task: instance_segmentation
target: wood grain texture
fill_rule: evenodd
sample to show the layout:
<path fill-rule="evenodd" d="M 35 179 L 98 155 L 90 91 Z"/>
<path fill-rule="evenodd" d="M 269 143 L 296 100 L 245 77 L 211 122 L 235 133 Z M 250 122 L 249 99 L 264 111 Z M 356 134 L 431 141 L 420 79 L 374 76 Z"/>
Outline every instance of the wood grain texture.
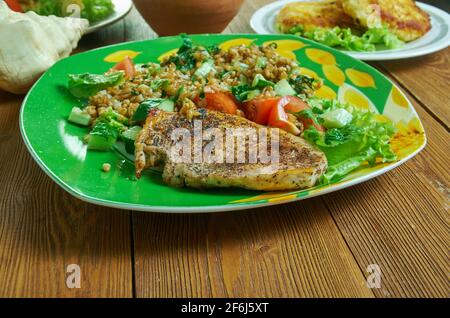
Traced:
<path fill-rule="evenodd" d="M 308 200 L 303 202 L 245 212 L 189 215 L 173 215 L 134 213 L 133 220 L 135 237 L 136 291 L 137 297 L 332 297 L 373 297 L 373 293 L 365 286 L 365 278 L 355 262 L 339 231 L 326 208 L 319 200 Z"/>
<path fill-rule="evenodd" d="M 433 115 L 435 120 L 445 125 L 448 130 L 450 126 L 450 47 L 437 53 L 421 57 L 396 61 L 389 61 L 380 63 L 384 70 L 389 72 L 394 79 L 399 82 L 400 86 L 414 96 L 420 104 L 424 108 Z"/>
<path fill-rule="evenodd" d="M 60 188 L 42 172 L 26 150 L 19 132 L 18 120 L 21 98 L 0 92 L 0 192 L 0 297 L 132 297 L 132 271 L 129 214 L 124 211 L 113 211 L 84 203 L 74 198 Z M 79 264 L 81 271 L 81 289 L 66 288 L 66 269 L 69 264 Z"/>
<path fill-rule="evenodd" d="M 374 64 L 394 79 L 410 96 L 424 124 L 429 143 L 422 153 L 404 165 L 387 174 L 358 186 L 322 197 L 285 205 L 243 212 L 184 215 L 170 215 L 130 212 L 98 207 L 81 202 L 63 191 L 41 171 L 26 150 L 19 133 L 18 110 L 22 98 L 0 92 L 0 242 L 0 296 L 83 297 L 170 297 L 264 297 L 402 297 L 425 296 L 449 297 L 449 221 L 450 191 L 448 114 L 450 49 L 418 59 Z M 134 9 L 127 18 L 101 31 L 84 37 L 77 52 L 110 44 L 157 37 Z M 250 33 L 249 19 L 256 9 L 272 0 L 247 0 L 240 12 L 224 32 L 231 33 Z M 367 265 L 376 263 L 382 268 L 382 289 L 368 289 L 365 285 Z M 82 289 L 66 288 L 66 266 L 72 263 L 80 264 L 82 273 Z"/>

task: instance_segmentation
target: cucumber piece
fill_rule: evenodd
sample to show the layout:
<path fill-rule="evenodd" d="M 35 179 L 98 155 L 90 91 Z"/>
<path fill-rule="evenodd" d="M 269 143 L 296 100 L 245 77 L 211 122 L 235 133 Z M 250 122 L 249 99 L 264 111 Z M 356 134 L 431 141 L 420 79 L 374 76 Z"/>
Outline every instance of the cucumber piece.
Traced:
<path fill-rule="evenodd" d="M 241 71 L 241 70 L 245 70 L 249 68 L 249 65 L 248 65 L 244 63 L 238 62 L 240 61 L 234 61 L 232 65 L 234 70 Z"/>
<path fill-rule="evenodd" d="M 87 148 L 90 150 L 106 151 L 110 150 L 117 140 L 117 138 L 111 137 L 106 137 L 99 135 L 92 135 L 90 134 L 86 136 L 85 140 L 87 143 Z"/>
<path fill-rule="evenodd" d="M 282 79 L 276 84 L 275 85 L 274 89 L 277 95 L 280 96 L 288 96 L 288 95 L 292 96 L 296 95 L 296 92 L 289 83 L 286 79 Z"/>
<path fill-rule="evenodd" d="M 85 141 L 87 144 L 88 149 L 93 150 L 105 151 L 110 150 L 117 140 L 119 133 L 118 129 L 104 122 L 97 122 L 91 132 L 85 137 Z"/>
<path fill-rule="evenodd" d="M 253 88 L 256 88 L 261 89 L 268 86 L 272 86 L 276 85 L 272 82 L 265 79 L 263 75 L 257 73 L 253 80 L 252 85 Z"/>
<path fill-rule="evenodd" d="M 157 107 L 158 109 L 170 112 L 174 112 L 175 106 L 174 102 L 172 100 L 166 99 L 165 98 Z"/>
<path fill-rule="evenodd" d="M 132 120 L 132 122 L 140 122 L 144 121 L 147 117 L 151 109 L 156 108 L 167 111 L 173 112 L 174 110 L 174 102 L 170 100 L 166 99 L 156 98 L 152 98 L 154 99 L 148 99 L 141 103 L 138 107 L 133 115 Z"/>
<path fill-rule="evenodd" d="M 200 77 L 206 77 L 214 68 L 214 61 L 211 59 L 210 59 L 206 61 L 195 71 L 194 75 Z"/>
<path fill-rule="evenodd" d="M 73 107 L 69 116 L 68 119 L 70 122 L 84 126 L 88 126 L 91 120 L 91 116 L 89 114 L 85 113 L 83 113 L 81 109 L 77 107 Z"/>
<path fill-rule="evenodd" d="M 126 151 L 131 154 L 134 154 L 135 150 L 135 141 L 137 136 L 143 128 L 139 126 L 134 126 L 129 129 L 123 132 L 122 134 L 122 138 L 124 142 Z"/>
<path fill-rule="evenodd" d="M 267 58 L 262 56 L 259 56 L 256 61 L 256 65 L 254 65 L 258 68 L 264 69 L 267 65 Z"/>
<path fill-rule="evenodd" d="M 245 99 L 246 101 L 254 99 L 256 97 L 261 94 L 261 91 L 259 90 L 253 90 L 249 92 L 248 93 L 246 99 Z"/>
<path fill-rule="evenodd" d="M 345 126 L 351 122 L 353 118 L 352 114 L 346 110 L 342 108 L 337 108 L 339 109 L 332 110 L 320 116 L 324 120 L 323 125 L 323 126 L 328 129 L 335 128 L 341 128 Z"/>

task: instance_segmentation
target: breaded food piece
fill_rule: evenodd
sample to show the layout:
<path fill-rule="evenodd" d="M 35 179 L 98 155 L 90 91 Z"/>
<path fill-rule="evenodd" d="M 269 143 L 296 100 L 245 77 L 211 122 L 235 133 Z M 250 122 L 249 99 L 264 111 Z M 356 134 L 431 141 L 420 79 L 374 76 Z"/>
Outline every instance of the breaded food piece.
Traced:
<path fill-rule="evenodd" d="M 419 8 L 413 0 L 342 0 L 343 7 L 344 11 L 363 27 L 368 28 L 380 26 L 385 23 L 391 32 L 395 34 L 400 40 L 407 42 L 420 38 L 430 30 L 431 26 L 430 20 L 428 14 Z"/>
<path fill-rule="evenodd" d="M 348 27 L 354 27 L 353 19 L 344 12 L 342 5 L 341 0 L 326 0 L 328 1 L 312 2 L 304 2 L 290 3 L 284 6 L 278 14 L 276 23 L 280 31 L 287 34 L 291 28 L 298 26 L 302 26 L 304 31 L 311 31 L 317 28 L 333 28 L 337 26 L 345 28 Z"/>

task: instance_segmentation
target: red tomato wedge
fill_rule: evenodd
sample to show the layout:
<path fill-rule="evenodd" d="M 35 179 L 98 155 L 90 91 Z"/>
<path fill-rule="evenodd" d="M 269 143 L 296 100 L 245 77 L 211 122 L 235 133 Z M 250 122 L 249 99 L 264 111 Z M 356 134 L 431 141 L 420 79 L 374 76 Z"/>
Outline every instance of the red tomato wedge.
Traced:
<path fill-rule="evenodd" d="M 308 104 L 299 98 L 294 96 L 286 96 L 281 98 L 282 101 L 285 106 L 284 107 L 284 108 L 287 112 L 296 113 L 306 109 L 310 108 Z"/>
<path fill-rule="evenodd" d="M 10 9 L 16 12 L 23 12 L 23 11 L 20 4 L 18 0 L 5 0 L 6 3 Z"/>
<path fill-rule="evenodd" d="M 263 125 L 267 125 L 271 111 L 277 105 L 281 98 L 257 98 L 259 99 L 254 99 L 244 104 L 244 112 L 247 118 L 248 119 L 258 124 Z"/>
<path fill-rule="evenodd" d="M 283 103 L 281 101 L 274 107 L 273 107 L 270 113 L 268 120 L 268 125 L 272 127 L 275 127 L 280 128 L 295 135 L 299 135 L 301 132 L 295 125 L 295 124 L 289 121 L 287 113 L 285 112 Z"/>
<path fill-rule="evenodd" d="M 233 99 L 228 95 L 224 93 L 218 92 L 212 93 L 205 93 L 204 104 L 205 102 L 205 108 L 208 109 L 222 112 L 230 114 L 235 115 L 237 111 L 237 106 Z"/>
<path fill-rule="evenodd" d="M 131 58 L 127 56 L 126 56 L 123 61 L 120 62 L 113 67 L 113 70 L 122 71 L 126 72 L 125 73 L 125 77 L 128 79 L 133 78 L 135 74 L 135 67 L 133 62 Z"/>
<path fill-rule="evenodd" d="M 297 113 L 304 110 L 309 109 L 310 109 L 310 106 L 305 102 L 299 98 L 294 96 L 286 96 L 282 98 L 280 102 L 281 102 L 285 104 L 284 108 L 286 112 L 293 113 Z M 324 131 L 324 128 L 320 125 L 316 123 L 313 119 L 309 118 L 298 117 L 298 120 L 301 121 L 305 129 L 313 125 L 316 129 L 320 131 Z"/>

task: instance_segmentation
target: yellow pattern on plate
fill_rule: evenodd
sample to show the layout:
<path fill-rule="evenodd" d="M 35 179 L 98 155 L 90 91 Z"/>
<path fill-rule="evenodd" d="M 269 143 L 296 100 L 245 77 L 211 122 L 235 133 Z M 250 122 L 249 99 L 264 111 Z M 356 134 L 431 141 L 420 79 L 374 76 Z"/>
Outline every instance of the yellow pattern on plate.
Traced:
<path fill-rule="evenodd" d="M 273 43 L 277 44 L 277 49 L 282 50 L 295 51 L 300 49 L 306 46 L 303 42 L 295 40 L 289 40 L 284 40 L 267 41 L 263 43 L 263 46 L 267 46 Z"/>
<path fill-rule="evenodd" d="M 286 197 L 286 195 L 290 192 L 269 192 L 259 195 L 248 198 L 243 199 L 230 202 L 231 203 L 239 203 L 254 202 L 256 201 L 267 200 L 282 197 Z"/>
<path fill-rule="evenodd" d="M 342 85 L 345 81 L 346 78 L 344 73 L 340 68 L 333 64 L 331 65 L 326 64 L 322 66 L 322 70 L 326 78 L 330 81 L 335 85 L 338 86 L 342 86 Z"/>
<path fill-rule="evenodd" d="M 111 54 L 110 54 L 104 58 L 104 61 L 111 63 L 118 63 L 124 60 L 124 58 L 128 56 L 129 58 L 133 59 L 137 56 L 141 54 L 143 52 L 138 52 L 130 50 L 123 50 L 115 52 Z"/>
<path fill-rule="evenodd" d="M 373 78 L 370 74 L 363 72 L 357 70 L 352 68 L 348 68 L 345 72 L 347 76 L 352 82 L 355 85 L 361 87 L 370 87 L 374 88 L 376 87 L 375 82 Z"/>
<path fill-rule="evenodd" d="M 316 72 L 308 68 L 302 67 L 299 68 L 300 74 L 305 75 L 311 77 L 315 79 L 319 79 L 320 78 Z"/>
<path fill-rule="evenodd" d="M 158 57 L 158 61 L 161 62 L 162 62 L 171 56 L 176 54 L 178 52 L 178 48 L 174 49 L 173 49 L 164 53 Z"/>
<path fill-rule="evenodd" d="M 315 96 L 325 99 L 335 99 L 336 97 L 336 93 L 329 87 L 325 85 L 323 85 L 316 91 L 315 92 Z"/>
<path fill-rule="evenodd" d="M 286 39 L 286 40 L 267 41 L 263 43 L 263 46 L 267 46 L 272 44 L 276 44 L 276 48 L 275 50 L 282 56 L 291 59 L 296 60 L 297 58 L 294 52 L 295 51 L 300 49 L 307 45 L 303 43 L 303 42 L 295 40 L 290 40 Z"/>
<path fill-rule="evenodd" d="M 396 154 L 399 160 L 404 158 L 418 149 L 424 144 L 425 138 L 424 130 L 418 118 L 412 118 L 407 124 L 403 121 L 398 122 L 396 126 L 397 130 L 396 134 L 392 137 L 391 141 L 391 145 L 392 149 Z"/>
<path fill-rule="evenodd" d="M 306 56 L 315 63 L 323 65 L 331 65 L 336 64 L 336 60 L 334 56 L 330 53 L 326 51 L 318 49 L 313 48 L 309 48 L 305 50 L 305 52 Z"/>
<path fill-rule="evenodd" d="M 370 104 L 367 98 L 362 94 L 355 90 L 351 89 L 347 89 L 344 93 L 343 98 L 345 103 L 347 103 L 355 107 L 366 110 L 369 109 Z"/>
<path fill-rule="evenodd" d="M 391 122 L 391 119 L 384 115 L 378 114 L 376 116 L 375 114 L 375 119 L 377 122 L 384 123 Z"/>
<path fill-rule="evenodd" d="M 285 201 L 292 200 L 296 198 L 297 198 L 297 194 L 290 194 L 292 195 L 283 196 L 270 199 L 268 199 L 268 202 L 274 202 Z"/>
<path fill-rule="evenodd" d="M 409 104 L 407 100 L 404 96 L 396 86 L 393 86 L 391 93 L 393 102 L 398 106 L 405 108 L 408 108 Z"/>
<path fill-rule="evenodd" d="M 254 39 L 242 38 L 237 38 L 239 39 L 235 39 L 227 41 L 224 42 L 219 45 L 219 48 L 225 51 L 228 51 L 231 47 L 243 45 L 248 46 L 254 42 L 255 41 Z"/>

